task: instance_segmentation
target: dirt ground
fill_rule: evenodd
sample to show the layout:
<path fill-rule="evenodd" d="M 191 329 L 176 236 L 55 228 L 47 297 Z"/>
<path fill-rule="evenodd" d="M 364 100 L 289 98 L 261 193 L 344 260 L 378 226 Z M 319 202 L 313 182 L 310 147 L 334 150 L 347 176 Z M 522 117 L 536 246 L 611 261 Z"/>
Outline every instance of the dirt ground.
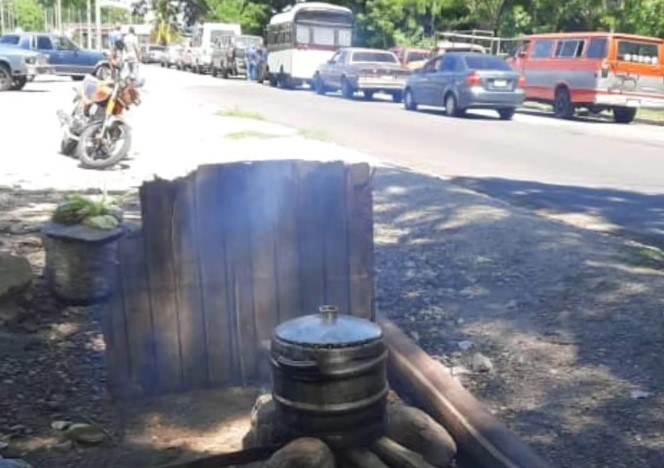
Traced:
<path fill-rule="evenodd" d="M 661 467 L 664 451 L 664 367 L 660 364 L 664 340 L 664 257 L 657 251 L 550 221 L 427 176 L 393 169 L 378 169 L 375 193 L 375 231 L 379 310 L 392 318 L 430 353 L 455 369 L 464 384 L 513 430 L 558 467 Z M 165 398 L 152 402 L 134 401 L 125 407 L 113 406 L 105 390 L 104 345 L 100 329 L 101 307 L 67 307 L 50 298 L 41 278 L 44 258 L 38 231 L 62 192 L 0 192 L 0 250 L 28 257 L 36 278 L 33 286 L 20 297 L 11 319 L 0 328 L 0 453 L 5 457 L 19 456 L 39 467 L 109 467 L 152 466 L 206 452 L 236 447 L 249 425 L 246 417 L 257 391 L 212 392 Z M 66 442 L 50 423 L 61 420 L 97 424 L 108 434 L 102 445 L 88 448 Z M 492 362 L 492 372 L 473 372 L 472 356 L 479 351 Z M 137 212 L 135 198 L 128 211 Z"/>

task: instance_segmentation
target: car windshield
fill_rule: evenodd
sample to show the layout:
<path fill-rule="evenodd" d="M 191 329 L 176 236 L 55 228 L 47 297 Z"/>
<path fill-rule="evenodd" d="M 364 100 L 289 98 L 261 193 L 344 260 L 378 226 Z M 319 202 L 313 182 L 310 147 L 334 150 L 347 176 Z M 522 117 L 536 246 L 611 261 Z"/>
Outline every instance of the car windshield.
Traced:
<path fill-rule="evenodd" d="M 478 54 L 475 56 L 465 56 L 464 59 L 467 67 L 472 70 L 490 70 L 511 71 L 509 64 L 500 58 Z"/>
<path fill-rule="evenodd" d="M 5 35 L 1 37 L 0 38 L 0 44 L 15 45 L 19 44 L 20 37 L 16 35 Z"/>
<path fill-rule="evenodd" d="M 354 52 L 352 56 L 352 63 L 390 63 L 394 64 L 398 63 L 396 57 L 391 53 L 375 51 L 377 52 L 370 51 L 365 52 Z"/>

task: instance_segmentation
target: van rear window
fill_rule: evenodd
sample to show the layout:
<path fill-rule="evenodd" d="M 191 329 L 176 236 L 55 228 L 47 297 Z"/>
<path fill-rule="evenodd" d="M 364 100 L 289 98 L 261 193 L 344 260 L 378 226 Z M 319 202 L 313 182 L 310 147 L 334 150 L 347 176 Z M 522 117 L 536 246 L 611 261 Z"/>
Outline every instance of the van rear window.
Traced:
<path fill-rule="evenodd" d="M 607 56 L 608 47 L 608 43 L 607 39 L 603 38 L 594 38 L 596 39 L 591 39 L 587 50 L 587 59 L 605 59 Z"/>
<path fill-rule="evenodd" d="M 624 62 L 641 63 L 651 65 L 656 65 L 659 60 L 659 46 L 656 44 L 645 43 L 632 41 L 618 41 L 618 48 L 617 59 Z"/>

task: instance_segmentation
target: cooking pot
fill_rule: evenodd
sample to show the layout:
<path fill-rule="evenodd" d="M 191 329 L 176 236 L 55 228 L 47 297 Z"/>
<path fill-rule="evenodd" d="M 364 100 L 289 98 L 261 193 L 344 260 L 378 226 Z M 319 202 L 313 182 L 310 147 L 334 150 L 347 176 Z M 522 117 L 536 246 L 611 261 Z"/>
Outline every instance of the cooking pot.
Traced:
<path fill-rule="evenodd" d="M 339 314 L 335 306 L 321 306 L 319 314 L 305 316 L 288 321 L 276 327 L 272 334 L 270 358 L 273 375 L 273 396 L 276 406 L 277 415 L 293 437 L 309 436 L 323 439 L 334 448 L 351 448 L 369 445 L 385 433 L 385 406 L 388 387 L 386 372 L 387 351 L 380 327 L 370 321 L 349 315 Z"/>

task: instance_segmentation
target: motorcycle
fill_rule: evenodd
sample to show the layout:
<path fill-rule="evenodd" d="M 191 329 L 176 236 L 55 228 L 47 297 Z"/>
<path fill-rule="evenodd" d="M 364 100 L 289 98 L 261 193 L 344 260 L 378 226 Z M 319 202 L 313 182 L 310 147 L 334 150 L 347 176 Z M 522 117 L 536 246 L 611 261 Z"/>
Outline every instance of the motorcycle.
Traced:
<path fill-rule="evenodd" d="M 83 167 L 93 169 L 105 169 L 116 165 L 128 155 L 131 145 L 131 128 L 124 118 L 124 114 L 130 107 L 140 105 L 140 95 L 137 89 L 143 85 L 136 80 L 123 68 L 115 69 L 110 80 L 100 80 L 90 75 L 86 76 L 80 88 L 75 88 L 76 95 L 73 101 L 73 109 L 69 114 L 59 109 L 58 114 L 63 132 L 60 149 L 63 154 L 77 157 Z"/>

